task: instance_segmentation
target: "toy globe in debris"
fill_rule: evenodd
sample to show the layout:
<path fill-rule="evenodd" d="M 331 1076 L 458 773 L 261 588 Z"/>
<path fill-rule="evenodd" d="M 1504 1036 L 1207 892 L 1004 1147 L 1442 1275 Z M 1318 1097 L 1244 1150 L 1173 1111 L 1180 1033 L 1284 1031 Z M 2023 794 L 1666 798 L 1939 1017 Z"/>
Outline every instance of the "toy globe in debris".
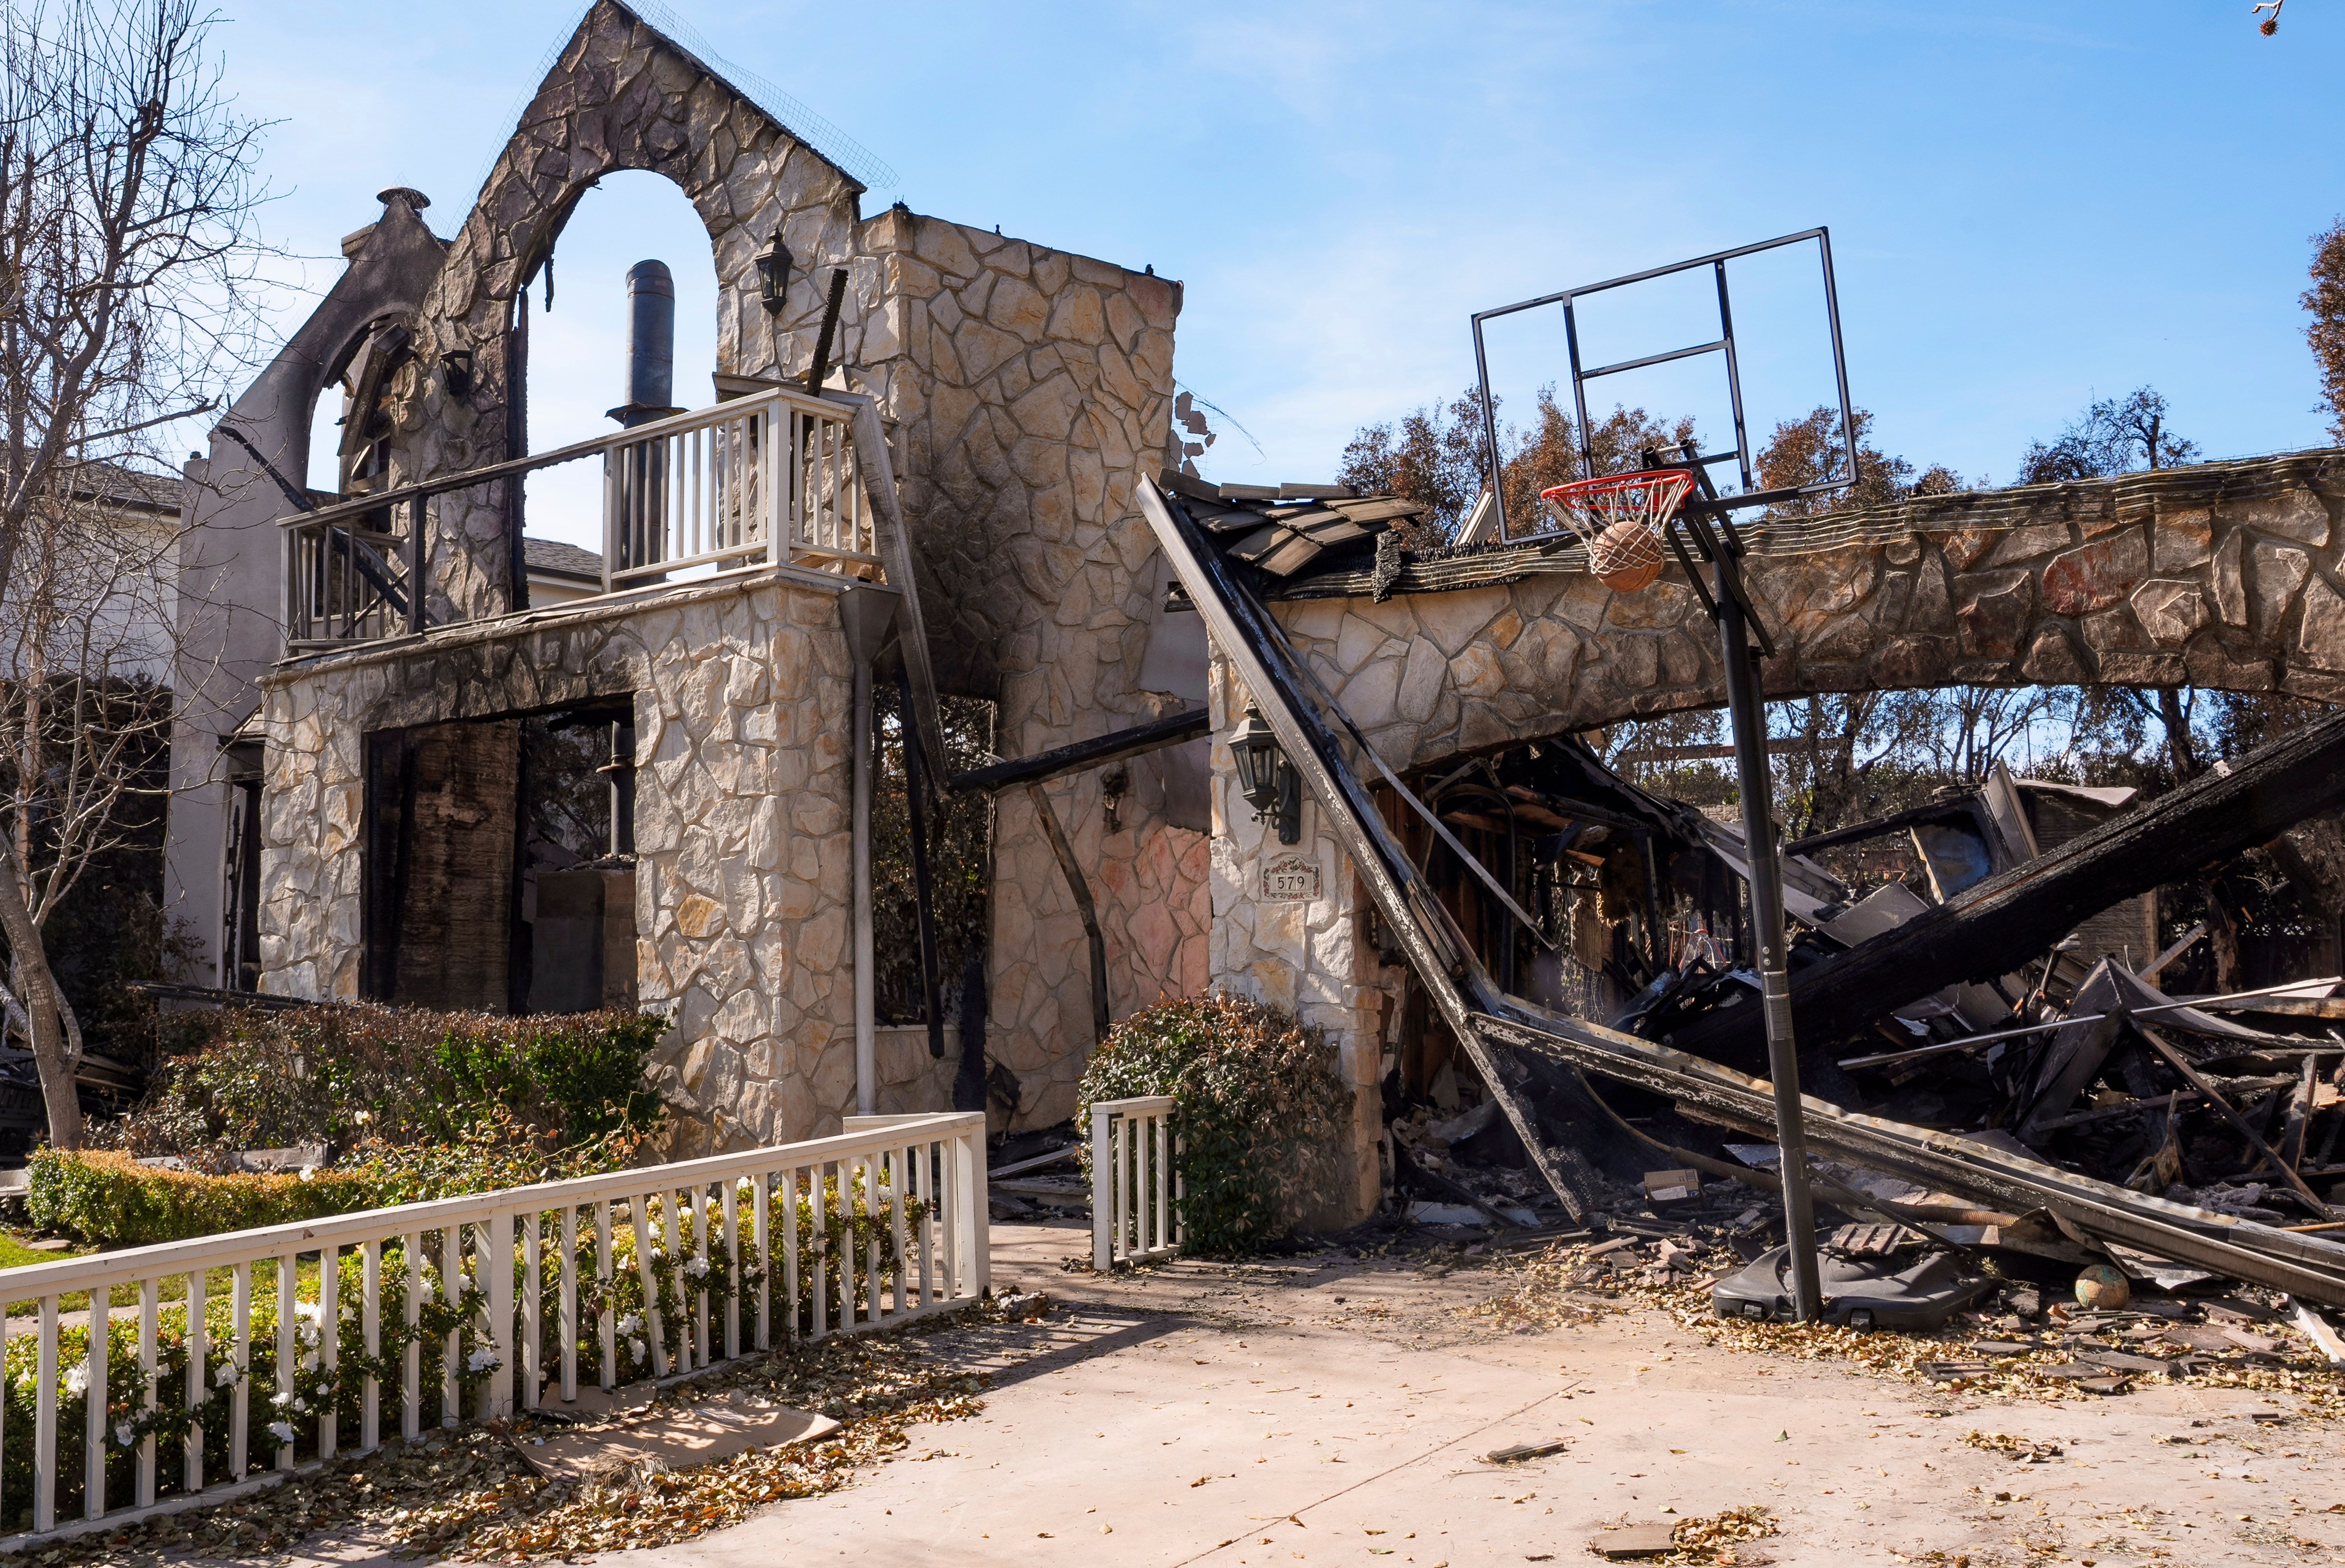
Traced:
<path fill-rule="evenodd" d="M 1540 496 L 1587 546 L 1590 574 L 1614 592 L 1638 592 L 1658 579 L 1665 563 L 1663 531 L 1693 484 L 1693 475 L 1686 469 L 1660 469 L 1602 476 L 1544 489 Z"/>
<path fill-rule="evenodd" d="M 2130 1296 L 2130 1283 L 2123 1273 L 2110 1265 L 2099 1264 L 2087 1267 L 2076 1277 L 2075 1294 L 2079 1305 L 2088 1308 L 2108 1310 L 2121 1309 L 2127 1305 Z"/>

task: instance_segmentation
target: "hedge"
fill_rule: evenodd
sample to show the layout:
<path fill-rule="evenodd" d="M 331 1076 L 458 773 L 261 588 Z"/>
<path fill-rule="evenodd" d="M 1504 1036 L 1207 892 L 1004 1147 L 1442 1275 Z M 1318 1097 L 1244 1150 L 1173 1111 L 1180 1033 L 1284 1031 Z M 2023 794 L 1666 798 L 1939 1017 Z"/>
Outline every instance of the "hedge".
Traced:
<path fill-rule="evenodd" d="M 125 1152 L 96 1150 L 73 1153 L 43 1147 L 31 1156 L 27 1207 L 35 1226 L 66 1231 L 100 1244 L 141 1245 L 320 1217 L 369 1207 L 375 1188 L 372 1180 L 358 1174 L 320 1170 L 306 1178 L 295 1174 L 207 1175 L 144 1165 Z"/>
<path fill-rule="evenodd" d="M 493 1108 L 451 1144 L 396 1145 L 374 1141 L 360 1145 L 342 1166 L 303 1174 L 214 1174 L 146 1165 L 120 1150 L 36 1151 L 30 1161 L 27 1213 L 36 1226 L 68 1232 L 97 1245 L 146 1245 L 315 1218 L 369 1208 L 530 1185 L 628 1167 L 649 1133 L 641 1128 L 622 1128 L 580 1143 L 552 1148 L 502 1108 Z"/>
<path fill-rule="evenodd" d="M 213 1016 L 200 1048 L 160 1064 L 140 1105 L 99 1135 L 133 1155 L 178 1155 L 199 1168 L 225 1170 L 234 1151 L 319 1143 L 338 1154 L 365 1143 L 449 1145 L 495 1110 L 506 1115 L 535 1142 L 576 1143 L 659 1122 L 663 1108 L 644 1083 L 647 1056 L 670 1025 L 657 1015 L 614 1010 L 577 1014 L 507 1017 L 360 1005 L 312 1007 L 283 1012 L 227 1010 Z"/>

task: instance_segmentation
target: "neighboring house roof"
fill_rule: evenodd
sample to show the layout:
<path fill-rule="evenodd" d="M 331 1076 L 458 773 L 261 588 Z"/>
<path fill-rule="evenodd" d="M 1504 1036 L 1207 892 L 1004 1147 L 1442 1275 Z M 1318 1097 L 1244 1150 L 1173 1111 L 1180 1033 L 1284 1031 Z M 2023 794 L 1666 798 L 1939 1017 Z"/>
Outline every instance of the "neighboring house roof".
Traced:
<path fill-rule="evenodd" d="M 525 536 L 523 541 L 525 566 L 531 572 L 600 582 L 603 575 L 603 558 L 599 554 L 568 543 L 548 539 Z"/>
<path fill-rule="evenodd" d="M 72 464 L 66 471 L 72 477 L 71 494 L 75 498 L 152 514 L 177 516 L 181 509 L 182 477 L 174 473 L 157 473 L 108 462 L 89 462 Z"/>

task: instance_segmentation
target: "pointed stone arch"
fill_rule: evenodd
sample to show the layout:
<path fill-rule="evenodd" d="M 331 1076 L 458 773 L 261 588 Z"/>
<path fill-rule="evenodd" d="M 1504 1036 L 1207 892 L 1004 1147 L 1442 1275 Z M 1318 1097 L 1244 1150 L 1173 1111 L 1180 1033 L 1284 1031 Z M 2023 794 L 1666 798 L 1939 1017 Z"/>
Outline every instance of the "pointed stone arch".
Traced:
<path fill-rule="evenodd" d="M 651 171 L 674 182 L 692 202 L 707 232 L 718 288 L 717 369 L 749 375 L 788 374 L 808 351 L 824 304 L 816 276 L 851 260 L 864 186 L 711 68 L 614 0 L 597 0 L 560 52 L 497 158 L 419 315 L 418 352 L 398 385 L 393 472 L 401 483 L 502 461 L 515 445 L 507 420 L 516 367 L 510 345 L 514 299 L 543 263 L 580 199 L 604 176 L 624 170 Z M 435 621 L 500 614 L 511 605 L 506 484 L 446 496 L 434 508 L 431 572 Z M 778 230 L 799 265 L 783 312 L 770 319 L 761 305 L 753 256 Z M 437 368 L 447 352 L 470 351 L 476 372 L 467 396 L 451 396 Z M 871 290 L 860 277 L 845 311 L 848 323 L 858 321 Z"/>

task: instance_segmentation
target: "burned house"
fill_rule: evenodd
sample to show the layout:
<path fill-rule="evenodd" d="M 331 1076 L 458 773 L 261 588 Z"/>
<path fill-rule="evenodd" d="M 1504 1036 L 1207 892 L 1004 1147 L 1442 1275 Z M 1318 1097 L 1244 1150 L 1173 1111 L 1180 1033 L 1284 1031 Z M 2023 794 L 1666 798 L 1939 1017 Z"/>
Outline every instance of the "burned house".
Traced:
<path fill-rule="evenodd" d="M 696 1144 L 811 1135 L 848 1111 L 946 1105 L 957 1063 L 930 1056 L 923 1033 L 875 1028 L 861 897 L 872 687 L 908 687 L 912 735 L 931 779 L 943 766 L 935 719 L 939 687 L 992 702 L 999 748 L 1030 753 L 1202 702 L 1202 652 L 1152 645 L 1163 581 L 1132 488 L 1164 461 L 1178 284 L 899 207 L 865 213 L 862 184 L 778 117 L 616 2 L 595 5 L 561 52 L 472 208 L 443 239 L 417 191 L 384 191 L 381 219 L 346 240 L 347 270 L 189 467 L 190 524 L 183 553 L 186 707 L 176 741 L 171 901 L 205 942 L 215 983 L 299 996 L 514 1010 L 622 997 L 674 1012 L 675 1049 L 661 1071 Z M 674 368 L 672 387 L 628 411 L 629 424 L 553 453 L 523 452 L 529 289 L 582 193 L 616 169 L 646 169 L 675 181 L 704 219 L 720 293 L 716 363 Z M 1110 942 L 1108 1000 L 1117 1013 L 1206 983 L 1202 747 L 1138 768 L 1105 832 L 1095 776 L 1054 789 Z M 1000 809 L 984 1049 L 1016 1084 L 1020 1119 L 1063 1119 L 1089 1040 L 1081 920 L 1027 796 Z M 528 535 L 520 477 L 564 460 L 603 467 L 602 558 L 562 560 Z M 299 486 L 317 400 L 345 400 L 338 494 Z"/>
<path fill-rule="evenodd" d="M 1059 1123 L 1101 1028 L 1157 998 L 1227 986 L 1294 1011 L 1335 1045 L 1355 1105 L 1325 1223 L 1367 1215 L 1394 1179 L 1387 1112 L 1467 1079 L 1491 1097 L 1539 1181 L 1569 1207 L 1593 1199 L 1612 1125 L 1586 1085 L 1595 1076 L 1723 1126 L 1767 1125 L 1754 1007 L 1734 1004 L 1750 943 L 1738 832 L 1614 777 L 1576 737 L 1597 726 L 1721 702 L 1719 647 L 1681 576 L 1616 594 L 1561 536 L 1411 552 L 1391 527 L 1415 508 L 1329 485 L 1220 486 L 1183 471 L 1172 432 L 1178 283 L 897 207 L 866 216 L 853 176 L 616 0 L 601 0 L 560 55 L 471 210 L 443 240 L 406 189 L 348 242 L 349 270 L 194 463 L 182 607 L 195 690 L 175 747 L 174 895 L 208 938 L 218 983 L 297 996 L 527 1011 L 631 1001 L 675 1019 L 657 1071 L 685 1129 L 678 1152 L 827 1132 L 843 1114 L 948 1106 L 966 1054 L 993 1084 L 1000 1126 Z M 1948 684 L 2168 684 L 2345 697 L 2339 458 L 2325 452 L 1784 521 L 1760 534 L 1749 570 L 1778 654 L 1761 670 L 1767 696 Z M 2251 778 L 2205 779 L 2144 811 L 2013 781 L 1905 824 L 1931 866 L 1932 895 L 1892 911 L 1795 860 L 1787 889 L 1808 956 L 1792 991 L 1802 1037 L 1837 1052 L 1903 1017 L 1942 1044 L 2015 1001 L 1995 987 L 2057 947 L 2071 997 L 2104 959 L 2148 960 L 2139 898 L 2190 855 L 2233 853 L 2345 797 L 2336 735 L 2319 731 Z M 720 289 L 717 362 L 637 386 L 622 428 L 535 455 L 522 450 L 530 285 L 582 191 L 621 168 L 674 179 L 705 219 Z M 875 690 L 898 689 L 907 768 L 993 801 L 980 1039 L 878 1026 L 868 876 Z M 1818 1142 L 1937 1185 L 2033 1209 L 2068 1178 L 2020 1157 L 1817 1101 Z M 601 464 L 604 552 L 563 560 L 528 535 L 520 476 L 564 461 Z M 2087 1218 L 2172 1257 L 2211 1247 L 2200 1224 L 2115 1195 Z M 346 407 L 339 492 L 302 491 L 312 408 L 338 384 Z M 947 779 L 943 699 L 993 704 L 993 760 Z M 2273 1243 L 2291 1278 L 2333 1268 L 2328 1242 Z"/>

